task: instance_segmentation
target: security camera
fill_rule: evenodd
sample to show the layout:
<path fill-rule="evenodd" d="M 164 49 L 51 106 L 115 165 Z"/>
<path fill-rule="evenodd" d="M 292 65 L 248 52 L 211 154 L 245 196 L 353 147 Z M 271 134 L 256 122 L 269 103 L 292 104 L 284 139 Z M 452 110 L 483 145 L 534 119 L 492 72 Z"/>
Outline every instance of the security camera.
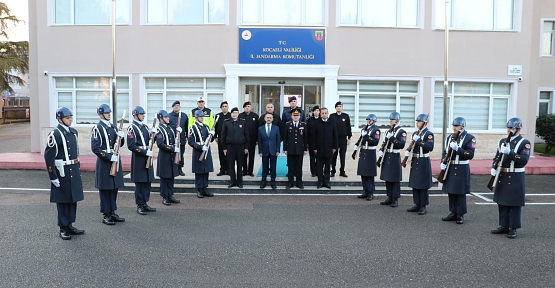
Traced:
<path fill-rule="evenodd" d="M 523 77 L 518 77 L 518 81 L 523 81 Z"/>
<path fill-rule="evenodd" d="M 45 76 L 49 76 L 48 75 L 49 72 L 46 70 L 43 72 Z"/>

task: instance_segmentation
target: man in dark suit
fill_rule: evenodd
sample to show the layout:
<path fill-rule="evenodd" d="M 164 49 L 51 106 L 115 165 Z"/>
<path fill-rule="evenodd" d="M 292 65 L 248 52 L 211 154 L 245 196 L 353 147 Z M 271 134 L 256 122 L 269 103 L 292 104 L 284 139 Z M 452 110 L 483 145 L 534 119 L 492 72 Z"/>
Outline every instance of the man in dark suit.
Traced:
<path fill-rule="evenodd" d="M 331 157 L 338 147 L 338 141 L 337 130 L 335 124 L 329 121 L 328 117 L 329 113 L 327 108 L 323 107 L 320 110 L 321 121 L 316 121 L 314 127 L 313 136 L 309 141 L 312 148 L 317 158 L 317 169 L 318 181 L 317 188 L 326 187 L 331 190 L 330 179 L 330 171 Z"/>
<path fill-rule="evenodd" d="M 246 127 L 247 127 L 250 139 L 249 140 L 248 153 L 244 157 L 243 176 L 248 175 L 254 177 L 253 170 L 254 172 L 254 160 L 256 143 L 258 138 L 258 120 L 259 116 L 251 110 L 252 108 L 251 102 L 247 101 L 243 105 L 244 112 L 239 114 L 239 118 L 245 120 Z"/>
<path fill-rule="evenodd" d="M 343 109 L 343 105 L 340 101 L 335 104 L 336 113 L 331 114 L 329 118 L 335 124 L 337 128 L 338 138 L 338 151 L 335 152 L 332 159 L 331 168 L 331 177 L 334 177 L 336 172 L 336 165 L 338 154 L 340 157 L 340 177 L 347 177 L 345 170 L 345 164 L 346 150 L 348 145 L 350 145 L 350 140 L 352 136 L 350 118 L 347 113 L 342 113 Z"/>
<path fill-rule="evenodd" d="M 302 179 L 303 156 L 307 153 L 307 134 L 306 123 L 300 121 L 300 111 L 297 109 L 292 112 L 292 122 L 287 122 L 283 132 L 284 137 L 283 146 L 284 151 L 287 157 L 288 175 L 288 183 L 285 188 L 289 190 L 292 186 L 296 186 L 304 190 L 304 185 Z M 294 178 L 296 178 L 296 185 L 294 185 Z"/>
<path fill-rule="evenodd" d="M 224 121 L 231 118 L 231 113 L 229 113 L 228 102 L 224 101 L 220 103 L 220 108 L 222 112 L 218 113 L 215 117 L 216 117 L 214 126 L 215 134 L 214 136 L 217 143 L 220 166 L 219 172 L 216 176 L 228 175 L 227 169 L 228 170 L 227 158 L 223 151 L 223 145 L 220 140 L 221 139 L 221 135 L 223 128 Z"/>
<path fill-rule="evenodd" d="M 272 124 L 273 120 L 273 115 L 268 112 L 265 116 L 266 124 L 258 128 L 258 138 L 259 154 L 262 159 L 262 180 L 260 188 L 266 188 L 267 176 L 269 173 L 271 177 L 271 185 L 272 189 L 277 189 L 275 181 L 276 177 L 276 172 L 277 156 L 279 155 L 281 138 L 280 135 L 279 127 Z"/>
<path fill-rule="evenodd" d="M 307 121 L 308 139 L 311 139 L 313 132 L 312 132 L 314 125 L 317 121 L 321 121 L 320 117 L 320 109 L 318 105 L 312 107 L 312 117 L 310 117 Z M 310 170 L 312 177 L 316 177 L 317 173 L 316 172 L 316 156 L 314 153 L 313 148 L 312 150 L 310 146 L 308 147 L 310 159 Z"/>
<path fill-rule="evenodd" d="M 272 103 L 267 103 L 266 106 L 266 112 L 261 115 L 258 121 L 258 126 L 262 126 L 266 124 L 265 119 L 265 115 L 269 113 L 270 115 L 271 113 L 273 117 L 273 121 L 272 124 L 278 126 L 280 130 L 279 130 L 281 134 L 282 128 L 283 130 L 281 119 L 279 115 L 274 112 L 274 104 Z"/>
<path fill-rule="evenodd" d="M 183 173 L 184 159 L 185 145 L 187 141 L 187 137 L 185 133 L 189 121 L 186 113 L 180 111 L 180 101 L 174 101 L 172 105 L 172 109 L 173 111 L 169 113 L 170 121 L 169 126 L 173 129 L 177 136 L 179 133 L 180 150 L 179 176 L 185 176 L 184 171 Z M 177 123 L 180 118 L 180 124 L 178 125 Z"/>
<path fill-rule="evenodd" d="M 244 155 L 248 154 L 248 148 L 250 139 L 246 125 L 245 120 L 239 119 L 238 107 L 234 107 L 231 111 L 231 119 L 224 121 L 221 140 L 224 147 L 224 153 L 227 157 L 228 163 L 228 171 L 230 178 L 230 183 L 228 186 L 229 189 L 235 186 L 242 188 L 243 186 L 242 181 L 243 183 L 242 169 L 243 165 Z"/>

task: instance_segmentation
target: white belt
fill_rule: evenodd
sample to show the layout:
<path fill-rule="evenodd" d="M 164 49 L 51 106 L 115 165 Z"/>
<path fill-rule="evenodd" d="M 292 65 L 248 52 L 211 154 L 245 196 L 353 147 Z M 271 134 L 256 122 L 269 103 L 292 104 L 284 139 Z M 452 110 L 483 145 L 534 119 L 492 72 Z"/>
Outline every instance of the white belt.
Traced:
<path fill-rule="evenodd" d="M 400 149 L 388 149 L 387 148 L 386 153 L 400 153 Z"/>
<path fill-rule="evenodd" d="M 147 146 L 138 146 L 142 149 L 147 150 L 150 148 Z"/>
<path fill-rule="evenodd" d="M 455 160 L 451 160 L 450 163 L 451 164 L 469 164 L 469 160 L 458 160 L 460 161 Z"/>
<path fill-rule="evenodd" d="M 376 148 L 376 146 L 367 146 L 365 147 L 361 147 L 361 149 L 366 150 L 375 150 Z"/>
<path fill-rule="evenodd" d="M 412 157 L 416 158 L 420 158 L 422 157 L 424 158 L 429 157 L 429 153 L 426 153 L 422 155 L 420 155 L 417 153 L 413 153 Z"/>
<path fill-rule="evenodd" d="M 512 172 L 525 172 L 525 168 L 501 168 L 501 172 L 509 173 Z"/>
<path fill-rule="evenodd" d="M 79 158 L 76 159 L 64 161 L 62 161 L 64 165 L 71 165 L 79 163 Z"/>

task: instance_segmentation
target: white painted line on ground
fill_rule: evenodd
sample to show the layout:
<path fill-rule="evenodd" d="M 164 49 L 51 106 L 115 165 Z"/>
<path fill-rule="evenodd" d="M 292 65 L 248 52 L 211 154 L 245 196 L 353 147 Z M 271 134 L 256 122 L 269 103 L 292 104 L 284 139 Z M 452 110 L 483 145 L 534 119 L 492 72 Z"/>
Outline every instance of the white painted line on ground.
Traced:
<path fill-rule="evenodd" d="M 525 203 L 526 206 L 531 205 L 555 205 L 555 203 L 545 202 L 547 203 Z M 473 204 L 480 205 L 497 205 L 497 203 L 486 203 L 480 202 L 476 202 Z"/>
<path fill-rule="evenodd" d="M 493 200 L 485 197 L 480 194 L 486 194 L 484 193 L 477 193 L 471 192 L 470 194 L 479 198 L 485 201 L 489 202 L 493 202 Z"/>

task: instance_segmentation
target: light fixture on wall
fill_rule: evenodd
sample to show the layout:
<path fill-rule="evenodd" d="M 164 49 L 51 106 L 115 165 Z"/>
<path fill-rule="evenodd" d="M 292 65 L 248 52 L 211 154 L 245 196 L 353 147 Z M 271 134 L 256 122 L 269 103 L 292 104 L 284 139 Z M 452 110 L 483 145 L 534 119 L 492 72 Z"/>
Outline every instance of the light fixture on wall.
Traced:
<path fill-rule="evenodd" d="M 279 81 L 278 84 L 285 84 L 287 82 L 283 81 Z"/>

